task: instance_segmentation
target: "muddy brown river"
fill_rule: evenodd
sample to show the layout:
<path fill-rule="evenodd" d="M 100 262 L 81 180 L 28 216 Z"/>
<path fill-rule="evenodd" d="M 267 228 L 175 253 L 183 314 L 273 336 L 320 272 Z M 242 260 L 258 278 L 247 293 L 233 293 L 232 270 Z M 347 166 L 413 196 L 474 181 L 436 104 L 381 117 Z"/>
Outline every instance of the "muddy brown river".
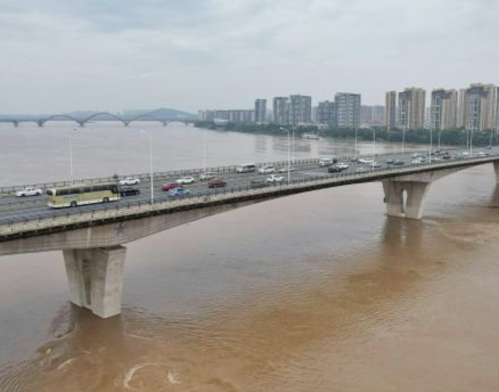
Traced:
<path fill-rule="evenodd" d="M 197 221 L 126 245 L 127 253 L 122 316 L 104 320 L 69 304 L 62 251 L 0 257 L 0 392 L 83 391 L 316 392 L 488 392 L 499 391 L 499 196 L 492 165 L 485 165 L 458 172 L 433 184 L 426 200 L 424 220 L 415 221 L 386 217 L 381 184 L 374 183 L 323 190 L 269 201 Z M 148 144 L 138 127 L 149 130 L 155 142 L 154 163 L 158 170 L 202 167 L 202 138 L 206 140 L 208 165 L 216 165 L 286 159 L 286 138 L 199 130 L 181 125 L 160 126 L 147 123 L 130 126 L 96 123 L 77 130 L 73 137 L 74 171 L 77 178 L 148 171 Z M 63 179 L 69 176 L 67 147 L 68 135 L 74 126 L 69 123 L 54 123 L 41 128 L 28 124 L 16 129 L 8 125 L 0 125 L 0 186 Z M 296 158 L 353 153 L 353 142 L 327 140 L 296 140 Z M 379 144 L 377 149 L 397 150 L 400 146 Z M 371 143 L 362 142 L 360 152 L 371 152 Z"/>

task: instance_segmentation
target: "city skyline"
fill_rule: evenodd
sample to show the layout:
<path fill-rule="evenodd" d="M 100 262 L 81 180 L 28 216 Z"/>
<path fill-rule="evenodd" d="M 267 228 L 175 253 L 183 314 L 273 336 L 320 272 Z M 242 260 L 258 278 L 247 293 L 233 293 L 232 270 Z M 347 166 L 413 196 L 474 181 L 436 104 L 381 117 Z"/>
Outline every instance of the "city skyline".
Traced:
<path fill-rule="evenodd" d="M 499 30 L 495 21 L 499 11 L 499 4 L 485 0 L 423 0 L 409 3 L 399 0 L 316 1 L 308 3 L 278 0 L 270 4 L 262 0 L 221 0 L 170 2 L 124 0 L 119 3 L 90 1 L 68 3 L 61 0 L 46 0 L 43 4 L 29 0 L 0 5 L 2 59 L 0 73 L 3 89 L 0 105 L 1 113 L 48 113 L 101 108 L 114 112 L 125 108 L 172 107 L 191 112 L 204 107 L 244 107 L 257 96 L 270 97 L 304 92 L 318 101 L 331 100 L 330 90 L 362 92 L 363 103 L 370 105 L 381 104 L 387 89 L 400 91 L 408 84 L 429 90 L 434 86 L 466 86 L 471 81 L 497 83 L 495 65 L 499 55 L 490 49 Z M 349 38 L 330 40 L 343 35 L 346 30 Z"/>

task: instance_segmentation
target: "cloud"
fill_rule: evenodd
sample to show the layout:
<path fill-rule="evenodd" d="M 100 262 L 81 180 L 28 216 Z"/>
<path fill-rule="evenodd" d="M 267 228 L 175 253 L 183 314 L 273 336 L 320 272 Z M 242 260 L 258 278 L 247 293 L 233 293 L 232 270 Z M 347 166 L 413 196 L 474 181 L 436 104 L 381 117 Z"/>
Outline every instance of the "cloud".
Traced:
<path fill-rule="evenodd" d="M 499 14 L 499 4 L 491 0 L 320 0 L 81 0 L 20 0 L 16 2 L 0 1 L 0 44 L 2 48 L 0 79 L 7 93 L 0 100 L 3 112 L 60 111 L 95 107 L 119 110 L 125 107 L 155 107 L 168 105 L 192 111 L 210 107 L 251 107 L 254 99 L 297 92 L 311 95 L 316 99 L 331 98 L 337 90 L 362 92 L 364 102 L 382 103 L 384 91 L 416 84 L 428 88 L 443 86 L 461 87 L 475 81 L 495 82 L 497 55 L 494 42 L 499 30 L 496 21 Z"/>

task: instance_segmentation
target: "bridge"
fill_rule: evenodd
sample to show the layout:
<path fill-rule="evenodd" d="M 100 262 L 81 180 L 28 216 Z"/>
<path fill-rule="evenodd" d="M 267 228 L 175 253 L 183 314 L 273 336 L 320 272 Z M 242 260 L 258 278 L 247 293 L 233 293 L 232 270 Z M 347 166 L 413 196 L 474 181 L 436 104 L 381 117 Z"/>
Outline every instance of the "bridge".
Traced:
<path fill-rule="evenodd" d="M 404 163 L 399 165 L 385 164 L 386 156 L 378 155 L 374 158 L 383 163 L 381 167 L 374 167 L 354 161 L 359 157 L 338 157 L 339 161 L 348 162 L 351 167 L 339 173 L 329 173 L 327 169 L 319 166 L 319 159 L 296 160 L 287 182 L 287 162 L 269 162 L 257 166 L 272 164 L 278 169 L 284 169 L 285 181 L 273 184 L 260 183 L 267 175 L 255 173 L 236 173 L 236 166 L 215 167 L 205 169 L 228 183 L 224 188 L 209 189 L 205 182 L 198 181 L 187 186 L 191 191 L 190 195 L 180 198 L 173 198 L 161 190 L 161 184 L 170 183 L 182 176 L 193 176 L 197 178 L 204 170 L 199 169 L 154 173 L 152 180 L 156 194 L 152 204 L 149 192 L 151 178 L 146 174 L 126 176 L 140 178 L 140 195 L 125 197 L 116 202 L 96 204 L 63 209 L 52 209 L 47 206 L 44 195 L 30 198 L 14 197 L 15 192 L 25 186 L 0 187 L 0 255 L 63 250 L 71 302 L 78 306 L 88 308 L 97 316 L 105 318 L 121 313 L 122 281 L 126 251 L 123 245 L 147 236 L 190 222 L 253 204 L 311 191 L 370 182 L 382 182 L 387 215 L 402 218 L 421 219 L 424 211 L 424 200 L 432 183 L 445 176 L 477 165 L 492 164 L 495 170 L 495 182 L 499 184 L 499 148 L 493 148 L 488 154 L 465 155 L 453 151 L 449 160 L 428 156 L 426 163 L 414 163 L 411 154 L 388 156 Z M 44 189 L 69 185 L 69 181 L 29 185 Z M 77 181 L 83 183 L 106 183 L 118 179 L 110 177 Z"/>
<path fill-rule="evenodd" d="M 165 119 L 149 113 L 145 113 L 132 117 L 124 117 L 108 112 L 99 112 L 83 118 L 73 116 L 66 114 L 58 114 L 45 117 L 35 118 L 8 118 L 0 119 L 0 123 L 9 123 L 17 127 L 22 123 L 32 122 L 37 124 L 39 127 L 43 127 L 47 122 L 58 121 L 73 121 L 81 127 L 84 127 L 86 124 L 99 121 L 117 121 L 123 123 L 124 126 L 129 126 L 132 122 L 141 121 L 146 121 L 159 122 L 165 126 L 172 122 L 179 122 L 187 124 L 194 122 L 184 119 Z"/>

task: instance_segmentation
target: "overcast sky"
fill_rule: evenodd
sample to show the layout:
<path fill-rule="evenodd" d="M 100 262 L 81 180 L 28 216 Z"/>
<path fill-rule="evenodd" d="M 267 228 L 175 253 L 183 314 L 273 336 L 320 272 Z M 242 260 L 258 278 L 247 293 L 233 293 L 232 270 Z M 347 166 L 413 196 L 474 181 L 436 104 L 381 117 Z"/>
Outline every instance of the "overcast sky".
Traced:
<path fill-rule="evenodd" d="M 499 83 L 498 67 L 499 1 L 493 0 L 45 0 L 0 0 L 0 113 L 57 113 L 75 110 L 111 110 L 169 107 L 193 112 L 207 108 L 252 108 L 254 99 L 299 93 L 313 96 L 313 102 L 333 98 L 335 92 L 343 91 L 361 93 L 363 104 L 383 104 L 385 91 L 409 86 L 459 88 L 474 82 Z"/>

